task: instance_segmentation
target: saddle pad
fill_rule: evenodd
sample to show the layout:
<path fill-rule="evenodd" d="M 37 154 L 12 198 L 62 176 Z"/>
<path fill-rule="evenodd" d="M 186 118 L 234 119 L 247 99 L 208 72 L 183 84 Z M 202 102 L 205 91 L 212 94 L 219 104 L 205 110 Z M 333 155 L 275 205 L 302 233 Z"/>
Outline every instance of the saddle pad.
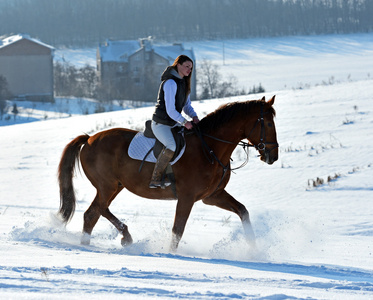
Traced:
<path fill-rule="evenodd" d="M 128 155 L 133 159 L 140 160 L 142 161 L 151 148 L 154 147 L 156 139 L 150 138 L 145 137 L 143 132 L 138 132 L 131 142 L 128 149 Z M 157 160 L 154 155 L 152 150 L 146 158 L 145 161 L 155 163 Z M 170 162 L 170 166 L 174 164 L 180 159 L 183 154 L 185 150 L 185 145 L 180 152 L 180 153 L 174 160 Z"/>

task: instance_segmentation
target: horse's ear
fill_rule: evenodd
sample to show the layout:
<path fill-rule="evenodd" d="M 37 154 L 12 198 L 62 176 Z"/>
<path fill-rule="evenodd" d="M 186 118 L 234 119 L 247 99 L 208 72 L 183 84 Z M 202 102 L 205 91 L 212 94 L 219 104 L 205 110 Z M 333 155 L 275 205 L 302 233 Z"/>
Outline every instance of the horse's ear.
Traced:
<path fill-rule="evenodd" d="M 272 106 L 274 104 L 275 98 L 276 95 L 274 95 L 267 103 L 271 105 Z"/>
<path fill-rule="evenodd" d="M 265 96 L 263 96 L 261 100 L 261 101 L 265 101 Z"/>

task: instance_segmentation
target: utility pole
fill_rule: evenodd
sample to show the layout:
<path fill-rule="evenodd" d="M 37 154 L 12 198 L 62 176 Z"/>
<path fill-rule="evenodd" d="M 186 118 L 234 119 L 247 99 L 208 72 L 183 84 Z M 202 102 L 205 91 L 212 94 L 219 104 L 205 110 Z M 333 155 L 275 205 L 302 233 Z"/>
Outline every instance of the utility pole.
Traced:
<path fill-rule="evenodd" d="M 223 65 L 225 65 L 225 44 L 223 39 Z"/>

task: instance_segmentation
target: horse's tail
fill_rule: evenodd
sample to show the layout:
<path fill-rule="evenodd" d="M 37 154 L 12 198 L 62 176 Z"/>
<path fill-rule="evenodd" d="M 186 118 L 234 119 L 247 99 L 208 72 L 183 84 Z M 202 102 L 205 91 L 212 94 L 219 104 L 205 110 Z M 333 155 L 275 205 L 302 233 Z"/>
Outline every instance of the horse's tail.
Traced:
<path fill-rule="evenodd" d="M 60 204 L 59 213 L 62 217 L 65 223 L 69 222 L 73 215 L 75 210 L 76 201 L 73 184 L 73 177 L 74 173 L 75 165 L 79 160 L 79 156 L 81 149 L 82 145 L 86 143 L 89 138 L 89 135 L 82 135 L 77 137 L 73 140 L 66 146 L 64 150 L 59 164 L 58 171 L 58 177 L 60 192 Z"/>

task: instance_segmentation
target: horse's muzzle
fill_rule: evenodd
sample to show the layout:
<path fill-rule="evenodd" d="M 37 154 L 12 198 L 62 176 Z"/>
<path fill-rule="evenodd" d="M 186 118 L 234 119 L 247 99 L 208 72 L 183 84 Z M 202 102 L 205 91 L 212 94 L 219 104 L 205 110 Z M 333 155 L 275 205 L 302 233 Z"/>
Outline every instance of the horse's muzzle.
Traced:
<path fill-rule="evenodd" d="M 266 148 L 261 154 L 261 155 L 260 159 L 264 162 L 270 165 L 271 165 L 276 161 L 278 160 L 278 148 L 268 149 Z"/>

